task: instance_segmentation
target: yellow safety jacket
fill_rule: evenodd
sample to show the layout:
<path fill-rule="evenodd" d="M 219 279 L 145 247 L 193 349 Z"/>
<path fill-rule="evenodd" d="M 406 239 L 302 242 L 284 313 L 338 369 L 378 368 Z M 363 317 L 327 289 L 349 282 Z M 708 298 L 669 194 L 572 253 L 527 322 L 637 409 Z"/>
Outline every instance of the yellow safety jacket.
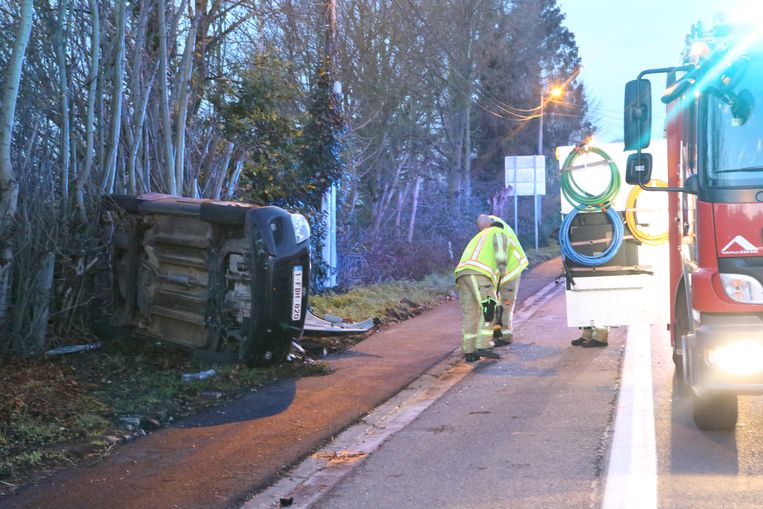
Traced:
<path fill-rule="evenodd" d="M 495 227 L 491 227 L 481 230 L 469 243 L 463 253 L 460 261 L 455 270 L 455 278 L 458 278 L 461 273 L 465 271 L 477 272 L 488 277 L 494 285 L 497 285 L 501 274 L 498 265 L 494 243 L 496 235 L 503 235 L 502 229 Z"/>
<path fill-rule="evenodd" d="M 518 277 L 521 273 L 529 264 L 525 253 L 513 229 L 503 220 L 499 216 L 490 215 L 489 218 L 493 221 L 501 224 L 508 240 L 508 253 L 505 272 L 500 278 L 499 285 L 500 286 Z"/>

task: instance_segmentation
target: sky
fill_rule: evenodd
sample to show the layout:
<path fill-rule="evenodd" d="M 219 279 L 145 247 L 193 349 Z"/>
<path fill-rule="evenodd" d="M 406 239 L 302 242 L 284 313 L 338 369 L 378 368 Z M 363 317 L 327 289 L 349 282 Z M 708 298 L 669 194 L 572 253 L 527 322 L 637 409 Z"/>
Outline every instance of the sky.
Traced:
<path fill-rule="evenodd" d="M 596 140 L 605 143 L 622 141 L 622 115 L 625 82 L 636 78 L 639 72 L 645 69 L 678 65 L 686 34 L 694 23 L 700 20 L 705 29 L 712 28 L 714 13 L 747 7 L 758 12 L 758 18 L 763 18 L 762 0 L 556 0 L 566 17 L 564 25 L 575 34 L 583 66 L 580 76 L 593 111 L 598 118 Z M 659 100 L 665 75 L 656 75 L 651 78 L 654 110 L 652 131 L 654 139 L 662 137 L 665 112 Z"/>

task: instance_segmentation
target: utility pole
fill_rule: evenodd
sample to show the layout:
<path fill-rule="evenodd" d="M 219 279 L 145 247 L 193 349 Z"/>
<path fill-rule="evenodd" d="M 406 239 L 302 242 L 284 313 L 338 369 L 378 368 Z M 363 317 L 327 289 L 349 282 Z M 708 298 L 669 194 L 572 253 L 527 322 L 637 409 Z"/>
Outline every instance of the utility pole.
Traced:
<path fill-rule="evenodd" d="M 337 271 L 338 263 L 336 245 L 336 204 L 337 188 L 336 184 L 332 184 L 326 191 L 323 196 L 321 208 L 325 213 L 326 228 L 322 244 L 323 248 L 322 257 L 328 268 L 328 273 L 324 281 L 324 285 L 327 289 L 337 286 Z M 326 0 L 325 15 L 326 24 L 324 46 L 324 59 L 325 69 L 330 86 L 327 92 L 336 96 L 335 105 L 340 105 L 339 97 L 341 93 L 341 82 L 336 81 L 335 65 L 336 15 L 336 0 Z M 331 96 L 328 103 L 331 104 Z"/>

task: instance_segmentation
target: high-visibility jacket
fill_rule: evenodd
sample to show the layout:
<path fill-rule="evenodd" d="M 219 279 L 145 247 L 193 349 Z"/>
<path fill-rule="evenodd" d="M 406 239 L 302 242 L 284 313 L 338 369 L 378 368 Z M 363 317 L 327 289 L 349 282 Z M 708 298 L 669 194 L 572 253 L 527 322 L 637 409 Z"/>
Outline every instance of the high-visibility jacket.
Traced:
<path fill-rule="evenodd" d="M 471 240 L 465 249 L 458 265 L 455 270 L 455 279 L 464 272 L 475 272 L 487 276 L 497 287 L 502 271 L 503 261 L 498 259 L 496 255 L 496 243 L 499 247 L 499 251 L 504 251 L 505 247 L 504 234 L 500 228 L 496 227 L 490 227 L 482 230 Z"/>
<path fill-rule="evenodd" d="M 508 240 L 506 266 L 505 272 L 501 276 L 499 282 L 499 286 L 518 277 L 521 273 L 529 264 L 525 253 L 513 229 L 503 220 L 499 216 L 490 215 L 489 217 L 493 222 L 497 222 L 502 225 L 502 230 L 506 235 Z"/>

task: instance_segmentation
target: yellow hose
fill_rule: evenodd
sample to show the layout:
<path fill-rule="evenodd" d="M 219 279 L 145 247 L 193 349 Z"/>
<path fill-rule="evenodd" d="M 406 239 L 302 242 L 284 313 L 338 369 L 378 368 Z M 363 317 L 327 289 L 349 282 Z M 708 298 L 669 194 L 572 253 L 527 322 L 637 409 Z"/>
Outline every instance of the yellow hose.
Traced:
<path fill-rule="evenodd" d="M 642 190 L 640 186 L 634 186 L 627 197 L 626 202 L 626 223 L 629 228 L 632 235 L 640 242 L 647 245 L 658 245 L 668 241 L 669 231 L 654 235 L 645 232 L 639 229 L 636 219 L 636 205 L 637 199 Z M 653 179 L 647 185 L 659 187 L 667 187 L 667 183 L 660 180 Z"/>

